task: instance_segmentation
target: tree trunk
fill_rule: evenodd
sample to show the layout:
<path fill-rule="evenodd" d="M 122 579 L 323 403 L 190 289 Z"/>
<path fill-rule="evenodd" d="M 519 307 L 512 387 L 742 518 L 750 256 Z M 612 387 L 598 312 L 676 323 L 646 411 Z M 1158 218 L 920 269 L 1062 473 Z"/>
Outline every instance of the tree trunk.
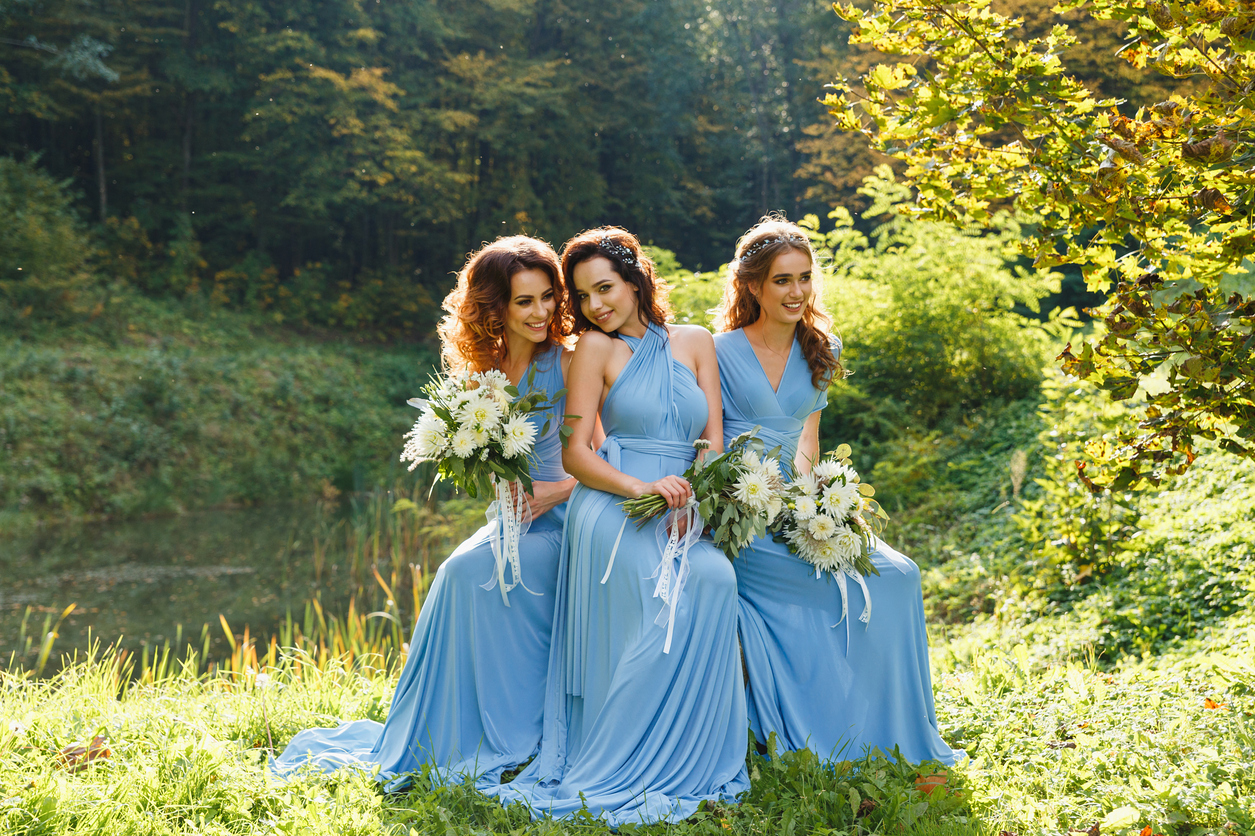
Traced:
<path fill-rule="evenodd" d="M 95 133 L 94 146 L 96 162 L 100 220 L 103 222 L 107 216 L 107 188 L 105 176 L 103 122 L 101 111 L 97 103 L 94 114 L 95 122 Z"/>

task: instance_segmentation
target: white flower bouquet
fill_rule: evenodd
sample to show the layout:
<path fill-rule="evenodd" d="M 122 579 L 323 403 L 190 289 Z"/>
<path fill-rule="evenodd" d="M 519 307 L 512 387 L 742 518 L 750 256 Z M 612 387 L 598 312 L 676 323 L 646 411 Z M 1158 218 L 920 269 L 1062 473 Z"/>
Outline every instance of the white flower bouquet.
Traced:
<path fill-rule="evenodd" d="M 461 372 L 433 379 L 423 389 L 426 399 L 410 399 L 409 404 L 423 410 L 421 416 L 405 437 L 401 460 L 408 463 L 410 472 L 423 461 L 436 462 L 438 478 L 450 481 L 473 497 L 492 492 L 494 481 L 520 482 L 527 491 L 531 490 L 530 464 L 538 432 L 528 416 L 550 406 L 565 394 L 565 389 L 551 397 L 544 391 L 530 391 L 522 397 L 503 372 L 492 370 L 484 372 Z M 539 434 L 547 433 L 549 424 L 547 419 Z M 529 373 L 529 389 L 535 373 L 534 368 Z"/>
<path fill-rule="evenodd" d="M 657 578 L 654 596 L 662 599 L 664 605 L 655 622 L 667 629 L 663 652 L 669 654 L 678 603 L 689 573 L 689 548 L 697 541 L 706 525 L 711 526 L 714 543 L 732 560 L 756 536 L 765 535 L 768 526 L 784 506 L 781 494 L 784 487 L 778 459 L 761 455 L 762 443 L 752 430 L 735 438 L 724 453 L 706 460 L 700 454 L 710 445 L 703 439 L 694 442 L 700 453 L 683 475 L 694 491 L 687 505 L 672 512 L 670 526 L 658 525 L 657 534 L 662 557 L 652 576 Z M 666 500 L 657 494 L 625 500 L 622 504 L 626 512 L 623 526 L 630 519 L 638 520 L 638 528 L 668 512 Z M 618 545 L 616 541 L 602 584 L 608 579 Z"/>
<path fill-rule="evenodd" d="M 460 372 L 432 379 L 422 390 L 427 397 L 411 399 L 408 403 L 423 412 L 406 436 L 400 460 L 409 463 L 410 472 L 421 462 L 430 461 L 436 463 L 436 480 L 447 479 L 473 497 L 492 493 L 495 497 L 487 512 L 488 522 L 498 524 L 492 543 L 498 570 L 484 587 L 490 590 L 500 582 L 503 601 L 509 606 L 507 592 L 522 583 L 518 541 L 530 526 L 531 516 L 526 496 L 532 489 L 530 466 L 538 433 L 529 416 L 555 404 L 566 392 L 562 389 L 551 397 L 546 392 L 532 390 L 535 372 L 532 367 L 527 379 L 528 394 L 522 395 L 501 371 Z M 507 562 L 513 567 L 514 581 L 506 584 L 504 569 Z M 549 419 L 545 421 L 539 434 L 548 433 Z M 571 430 L 562 427 L 564 440 Z"/>
<path fill-rule="evenodd" d="M 864 588 L 866 604 L 861 620 L 865 622 L 870 618 L 870 599 L 866 594 L 865 575 L 879 573 L 871 559 L 875 537 L 882 532 L 888 516 L 874 499 L 874 488 L 860 479 L 849 458 L 851 447 L 842 443 L 837 449 L 816 463 L 809 474 L 799 475 L 785 490 L 784 509 L 771 526 L 775 540 L 785 543 L 795 554 L 815 566 L 817 578 L 824 571 L 832 573 L 839 583 L 844 604 L 847 595 L 845 578 L 852 578 Z"/>
<path fill-rule="evenodd" d="M 694 491 L 690 505 L 709 527 L 714 541 L 731 560 L 757 536 L 762 536 L 784 507 L 784 485 L 777 457 L 761 454 L 762 443 L 752 430 L 735 437 L 724 453 L 709 459 L 698 457 L 683 475 Z M 666 500 L 656 494 L 627 500 L 622 503 L 629 517 L 638 521 L 638 528 L 667 511 Z M 709 445 L 700 439 L 695 445 L 704 450 Z"/>

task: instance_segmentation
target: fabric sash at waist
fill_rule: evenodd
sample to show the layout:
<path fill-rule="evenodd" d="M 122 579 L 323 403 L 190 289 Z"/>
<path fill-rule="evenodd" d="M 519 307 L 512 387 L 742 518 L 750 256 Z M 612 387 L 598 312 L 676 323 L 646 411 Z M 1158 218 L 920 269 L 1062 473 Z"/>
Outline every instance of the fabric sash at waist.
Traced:
<path fill-rule="evenodd" d="M 643 455 L 652 455 L 679 460 L 687 464 L 695 458 L 696 451 L 691 442 L 672 440 L 658 439 L 646 436 L 622 435 L 609 435 L 597 453 L 612 466 L 623 473 L 622 456 L 624 451 Z"/>

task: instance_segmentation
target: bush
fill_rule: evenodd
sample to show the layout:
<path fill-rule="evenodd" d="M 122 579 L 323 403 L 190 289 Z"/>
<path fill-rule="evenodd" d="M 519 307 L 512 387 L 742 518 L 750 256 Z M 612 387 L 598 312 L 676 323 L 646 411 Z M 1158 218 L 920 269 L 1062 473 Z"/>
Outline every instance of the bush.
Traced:
<path fill-rule="evenodd" d="M 890 217 L 875 229 L 870 239 L 855 229 L 852 215 L 842 207 L 830 214 L 836 228 L 820 235 L 818 219 L 810 215 L 806 221 L 823 256 L 831 261 L 823 294 L 845 344 L 844 361 L 862 392 L 871 397 L 897 401 L 912 428 L 923 431 L 994 401 L 1010 402 L 1034 395 L 1043 362 L 1060 330 L 1056 317 L 1051 328 L 1017 311 L 1040 313 L 1039 299 L 1059 291 L 1059 274 L 1029 270 L 1009 260 L 1009 245 L 1019 237 L 1019 225 L 1006 215 L 1000 218 L 993 235 L 964 234 L 946 225 L 912 220 L 903 214 L 911 193 L 893 180 L 890 169 L 881 166 L 860 191 L 874 201 L 864 218 Z M 834 410 L 838 425 L 848 419 Z"/>
<path fill-rule="evenodd" d="M 62 320 L 81 311 L 83 307 L 82 293 L 93 282 L 86 264 L 93 250 L 73 208 L 68 183 L 57 182 L 36 166 L 36 156 L 23 161 L 0 156 L 0 323 L 11 327 L 30 320 Z"/>

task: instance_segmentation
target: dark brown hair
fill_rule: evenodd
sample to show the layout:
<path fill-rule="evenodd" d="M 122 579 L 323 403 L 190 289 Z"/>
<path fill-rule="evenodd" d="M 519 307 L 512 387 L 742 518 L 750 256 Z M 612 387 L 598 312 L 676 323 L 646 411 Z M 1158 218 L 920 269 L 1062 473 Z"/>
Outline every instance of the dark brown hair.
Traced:
<path fill-rule="evenodd" d="M 813 293 L 797 327 L 797 336 L 811 372 L 812 385 L 817 388 L 826 387 L 830 381 L 845 377 L 845 371 L 832 350 L 830 332 L 832 319 L 823 308 L 818 258 L 805 231 L 782 216 L 768 215 L 741 237 L 736 246 L 737 257 L 729 266 L 731 276 L 724 289 L 723 299 L 716 310 L 715 327 L 717 332 L 731 331 L 757 321 L 761 315 L 761 307 L 755 294 L 761 289 L 777 256 L 788 251 L 795 251 L 808 256 L 812 266 Z"/>
<path fill-rule="evenodd" d="M 442 307 L 447 313 L 437 328 L 442 344 L 441 354 L 447 369 L 480 372 L 498 368 L 506 355 L 505 315 L 511 296 L 511 280 L 515 274 L 528 269 L 540 270 L 549 276 L 555 299 L 556 307 L 544 341 L 537 347 L 537 351 L 563 343 L 570 332 L 570 322 L 565 301 L 561 267 L 556 253 L 547 242 L 525 236 L 511 236 L 496 240 L 472 254 L 458 275 L 456 287 L 445 297 Z"/>
<path fill-rule="evenodd" d="M 642 324 L 655 324 L 663 327 L 673 318 L 668 299 L 670 287 L 657 281 L 653 263 L 644 253 L 637 238 L 622 228 L 609 226 L 584 231 L 567 241 L 563 248 L 562 267 L 567 289 L 567 300 L 573 323 L 573 333 L 579 334 L 596 327 L 581 312 L 574 283 L 574 270 L 577 265 L 597 257 L 607 258 L 615 272 L 635 290 L 638 302 L 638 316 Z"/>

